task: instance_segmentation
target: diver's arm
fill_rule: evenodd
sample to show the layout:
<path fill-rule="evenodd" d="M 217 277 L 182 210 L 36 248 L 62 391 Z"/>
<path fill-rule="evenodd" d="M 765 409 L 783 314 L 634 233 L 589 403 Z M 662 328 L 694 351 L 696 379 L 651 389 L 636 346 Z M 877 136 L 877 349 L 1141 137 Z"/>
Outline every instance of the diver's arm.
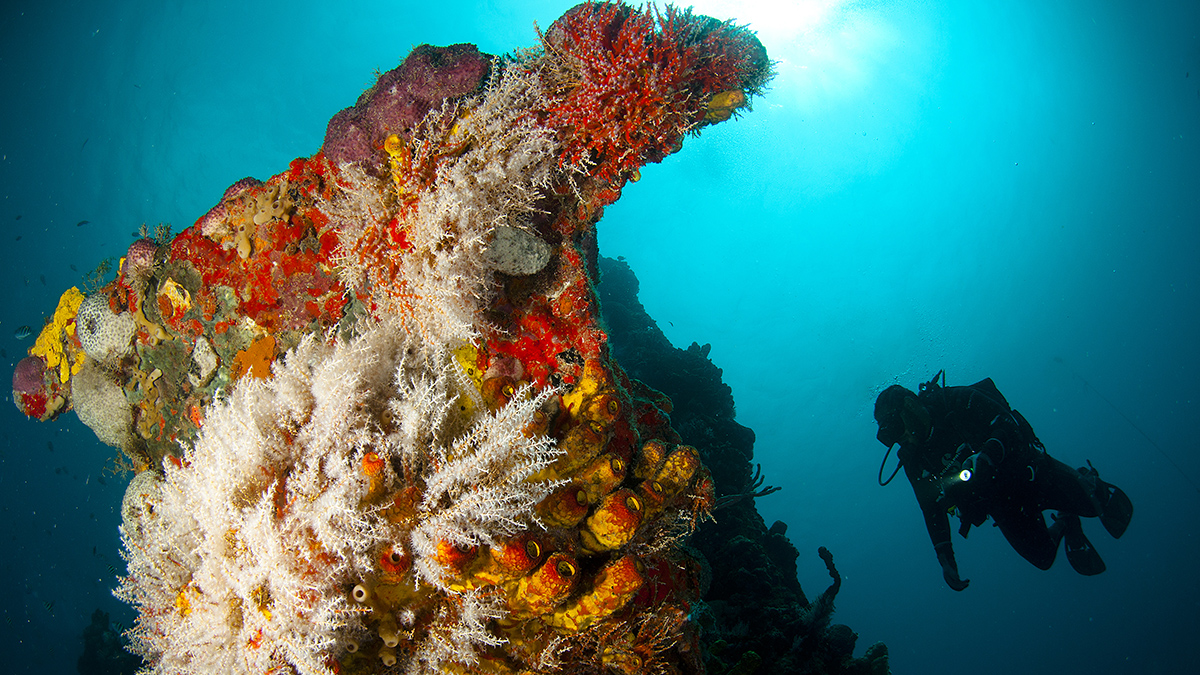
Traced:
<path fill-rule="evenodd" d="M 927 529 L 934 547 L 938 562 L 942 569 L 944 581 L 954 590 L 961 591 L 968 586 L 969 580 L 960 578 L 951 542 L 949 525 L 947 513 L 941 505 L 935 502 L 928 508 L 922 504 Z"/>
<path fill-rule="evenodd" d="M 934 481 L 918 466 L 919 462 L 907 461 L 903 465 L 923 515 L 931 541 L 935 546 L 942 542 L 950 542 L 950 529 L 946 509 L 939 501 L 941 496 Z"/>
<path fill-rule="evenodd" d="M 935 546 L 938 560 L 942 568 L 944 581 L 955 591 L 961 591 L 966 589 L 969 584 L 969 579 L 964 579 L 960 578 L 950 541 L 949 540 Z"/>
<path fill-rule="evenodd" d="M 951 542 L 949 520 L 945 508 L 939 501 L 937 491 L 932 481 L 920 477 L 920 470 L 910 465 L 905 465 L 905 469 L 923 514 L 927 530 L 943 572 L 943 577 L 948 586 L 957 591 L 963 590 L 968 586 L 969 580 L 960 579 Z"/>

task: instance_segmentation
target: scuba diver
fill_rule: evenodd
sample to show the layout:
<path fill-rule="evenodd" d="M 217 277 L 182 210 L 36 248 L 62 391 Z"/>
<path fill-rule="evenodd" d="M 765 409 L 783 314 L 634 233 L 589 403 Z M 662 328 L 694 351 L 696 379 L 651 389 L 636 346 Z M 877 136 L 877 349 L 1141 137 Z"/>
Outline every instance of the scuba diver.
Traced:
<path fill-rule="evenodd" d="M 978 527 L 990 516 L 1012 546 L 1024 558 L 1042 570 L 1052 567 L 1061 541 L 1065 541 L 1066 557 L 1074 569 L 1085 576 L 1104 572 L 1105 564 L 1083 532 L 1079 517 L 1098 517 L 1112 537 L 1121 538 L 1132 516 L 1132 503 L 1122 490 L 1100 479 L 1094 467 L 1075 469 L 1049 456 L 1027 420 L 1010 406 L 990 378 L 969 386 L 944 387 L 944 370 L 920 386 L 917 394 L 897 384 L 886 388 L 877 398 L 873 415 L 879 426 L 877 439 L 890 449 L 899 442 L 899 466 L 885 482 L 879 474 L 880 485 L 888 484 L 902 465 L 914 490 L 947 585 L 957 591 L 965 590 L 970 580 L 960 578 L 951 543 L 948 514 L 957 513 L 960 520 L 959 534 L 965 538 L 972 526 Z M 1042 511 L 1054 509 L 1053 524 L 1047 526 Z"/>

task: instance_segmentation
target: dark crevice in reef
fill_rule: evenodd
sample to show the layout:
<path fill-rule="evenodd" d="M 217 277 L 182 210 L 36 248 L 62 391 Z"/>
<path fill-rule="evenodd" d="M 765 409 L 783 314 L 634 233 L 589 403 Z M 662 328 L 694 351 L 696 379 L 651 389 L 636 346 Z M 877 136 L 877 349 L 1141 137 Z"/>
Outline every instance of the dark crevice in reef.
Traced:
<path fill-rule="evenodd" d="M 686 443 L 697 448 L 713 475 L 719 499 L 715 519 L 702 525 L 690 541 L 711 567 L 711 580 L 698 617 L 701 626 L 705 665 L 710 675 L 747 675 L 751 673 L 796 674 L 836 673 L 882 675 L 889 672 L 886 645 L 873 644 L 862 657 L 853 657 L 857 634 L 845 625 L 831 623 L 834 596 L 842 583 L 829 551 L 818 549 L 834 582 L 814 600 L 808 600 L 797 579 L 797 549 L 786 535 L 786 524 L 778 520 L 768 528 L 757 511 L 752 493 L 759 488 L 753 463 L 754 432 L 736 422 L 732 389 L 722 381 L 722 371 L 707 358 L 710 346 L 693 343 L 686 351 L 673 347 L 638 300 L 638 279 L 624 260 L 600 258 L 601 280 L 598 289 L 613 356 L 630 376 L 667 395 L 673 403 L 672 424 Z"/>

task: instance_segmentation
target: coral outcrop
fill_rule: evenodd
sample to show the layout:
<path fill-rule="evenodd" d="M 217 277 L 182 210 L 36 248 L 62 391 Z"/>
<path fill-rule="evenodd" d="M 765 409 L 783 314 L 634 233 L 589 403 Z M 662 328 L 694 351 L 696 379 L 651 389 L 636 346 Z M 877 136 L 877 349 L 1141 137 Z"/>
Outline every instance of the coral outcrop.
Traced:
<path fill-rule="evenodd" d="M 494 58 L 469 45 L 421 46 L 330 122 L 322 151 L 265 180 L 238 180 L 197 223 L 172 239 L 134 243 L 117 278 L 89 297 L 67 292 L 20 373 L 21 407 L 42 419 L 75 405 L 139 469 L 122 510 L 127 573 L 117 593 L 140 611 L 131 642 L 156 673 L 264 672 L 699 673 L 704 667 L 697 620 L 706 565 L 682 543 L 715 505 L 714 483 L 700 453 L 670 426 L 671 400 L 626 375 L 613 358 L 599 315 L 596 222 L 643 165 L 680 149 L 687 135 L 733 117 L 762 89 L 770 74 L 765 51 L 752 34 L 736 25 L 676 10 L 587 2 L 547 27 L 540 49 Z"/>
<path fill-rule="evenodd" d="M 716 675 L 751 673 L 883 675 L 889 671 L 886 645 L 872 644 L 860 658 L 853 655 L 857 635 L 846 625 L 832 623 L 833 601 L 842 583 L 830 552 L 822 547 L 817 550 L 835 582 L 810 602 L 797 581 L 797 548 L 788 540 L 786 523 L 777 521 L 768 528 L 757 511 L 754 498 L 772 493 L 772 488 L 761 489 L 762 477 L 752 466 L 755 436 L 752 430 L 736 423 L 732 389 L 722 381 L 722 371 L 708 358 L 710 346 L 693 343 L 687 350 L 674 348 L 638 300 L 638 281 L 628 264 L 621 260 L 600 258 L 602 284 L 598 287 L 612 352 L 628 374 L 665 393 L 674 404 L 671 420 L 685 442 L 696 447 L 713 477 L 718 498 L 713 520 L 702 524 L 689 542 L 704 555 L 713 578 L 700 611 L 701 643 L 708 674 Z"/>

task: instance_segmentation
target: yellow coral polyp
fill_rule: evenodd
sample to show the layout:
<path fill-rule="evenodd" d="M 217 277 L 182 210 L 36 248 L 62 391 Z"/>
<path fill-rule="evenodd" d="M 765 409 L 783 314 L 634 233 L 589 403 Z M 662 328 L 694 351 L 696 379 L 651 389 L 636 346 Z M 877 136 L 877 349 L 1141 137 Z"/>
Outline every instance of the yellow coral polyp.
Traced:
<path fill-rule="evenodd" d="M 50 321 L 43 329 L 29 353 L 33 356 L 39 356 L 45 360 L 49 368 L 60 368 L 60 382 L 66 383 L 72 375 L 80 370 L 86 358 L 81 349 L 77 351 L 70 348 L 68 344 L 75 331 L 74 319 L 85 297 L 76 287 L 72 287 L 61 296 L 57 307 Z"/>
<path fill-rule="evenodd" d="M 459 117 L 452 126 L 448 135 L 447 144 L 452 145 L 465 141 L 462 122 L 471 118 L 474 113 L 470 110 L 466 110 L 461 113 Z"/>
<path fill-rule="evenodd" d="M 453 577 L 462 577 L 477 562 L 479 551 L 478 547 L 458 545 L 446 540 L 437 542 L 436 555 L 432 558 Z M 450 586 L 454 586 L 453 581 Z"/>
<path fill-rule="evenodd" d="M 594 552 L 599 552 L 619 548 L 631 540 L 641 524 L 644 513 L 644 506 L 641 500 L 631 489 L 620 489 L 606 496 L 586 522 L 580 533 L 580 540 L 584 548 Z"/>
<path fill-rule="evenodd" d="M 642 500 L 644 512 L 644 519 L 649 518 L 654 518 L 662 509 L 666 503 L 668 496 L 665 492 L 663 485 L 659 482 L 655 480 L 648 480 L 641 483 L 637 486 L 637 494 Z"/>
<path fill-rule="evenodd" d="M 489 548 L 484 565 L 474 574 L 475 578 L 485 583 L 496 585 L 512 581 L 530 572 L 540 562 L 543 551 L 541 545 L 533 535 L 527 532 L 505 541 L 498 542 Z"/>
<path fill-rule="evenodd" d="M 627 555 L 608 565 L 598 574 L 590 593 L 585 593 L 576 600 L 563 606 L 545 619 L 550 626 L 569 632 L 578 632 L 611 615 L 625 605 L 637 592 L 644 582 L 644 566 L 635 556 Z"/>
<path fill-rule="evenodd" d="M 157 295 L 159 299 L 160 313 L 166 314 L 160 310 L 170 307 L 170 318 L 175 319 L 182 316 L 192 305 L 189 292 L 172 279 L 168 278 L 160 285 Z"/>
<path fill-rule="evenodd" d="M 636 648 L 636 633 L 627 633 L 614 640 L 613 644 L 607 645 L 601 655 L 601 660 L 604 665 L 611 669 L 632 675 L 645 672 L 645 660 L 633 650 Z"/>
<path fill-rule="evenodd" d="M 464 373 L 465 373 L 477 389 L 482 388 L 483 378 L 484 373 L 477 366 L 479 351 L 471 343 L 467 343 L 453 350 L 452 354 Z"/>
<path fill-rule="evenodd" d="M 661 440 L 652 440 L 646 442 L 642 447 L 633 475 L 636 479 L 643 480 L 654 476 L 663 460 L 668 455 L 666 446 Z"/>
<path fill-rule="evenodd" d="M 534 476 L 535 480 L 569 479 L 578 471 L 589 464 L 602 453 L 611 435 L 609 426 L 593 420 L 585 420 L 570 429 L 559 442 L 559 450 L 563 452 L 555 461 Z"/>
<path fill-rule="evenodd" d="M 384 140 L 384 148 L 390 157 L 395 158 L 401 158 L 404 148 L 403 140 L 396 134 L 391 134 Z"/>
<path fill-rule="evenodd" d="M 690 446 L 683 445 L 679 447 L 668 456 L 655 478 L 664 488 L 668 495 L 674 495 L 689 484 L 701 465 L 698 451 Z"/>
<path fill-rule="evenodd" d="M 191 612 L 191 604 L 186 594 L 188 592 L 186 588 L 178 593 L 175 599 L 175 607 L 181 616 L 188 616 Z"/>
<path fill-rule="evenodd" d="M 569 484 L 556 491 L 544 499 L 537 507 L 538 516 L 549 525 L 559 527 L 574 527 L 586 517 L 589 504 L 587 491 L 577 485 Z"/>
<path fill-rule="evenodd" d="M 517 584 L 517 592 L 509 594 L 508 601 L 512 619 L 527 618 L 546 613 L 571 593 L 578 581 L 579 576 L 577 562 L 570 556 L 561 552 L 555 552 L 549 556 L 541 566 L 531 574 L 522 578 Z"/>
<path fill-rule="evenodd" d="M 391 134 L 384 140 L 384 149 L 388 156 L 389 165 L 393 180 L 398 192 L 402 196 L 409 194 L 409 191 L 405 189 L 406 175 L 410 171 L 412 153 L 408 146 L 398 134 Z"/>
<path fill-rule="evenodd" d="M 732 117 L 736 110 L 745 106 L 747 102 L 745 92 L 740 89 L 733 89 L 715 94 L 709 101 L 706 107 L 705 122 L 714 123 L 726 121 Z"/>
<path fill-rule="evenodd" d="M 624 460 L 612 453 L 607 453 L 597 458 L 580 472 L 578 476 L 578 481 L 587 494 L 589 502 L 594 503 L 614 490 L 626 476 L 626 466 Z"/>
<path fill-rule="evenodd" d="M 603 367 L 598 361 L 589 359 L 585 364 L 581 379 L 570 392 L 562 395 L 563 406 L 574 415 L 578 416 L 583 410 L 585 400 L 594 396 L 604 387 L 610 383 L 609 378 Z"/>

